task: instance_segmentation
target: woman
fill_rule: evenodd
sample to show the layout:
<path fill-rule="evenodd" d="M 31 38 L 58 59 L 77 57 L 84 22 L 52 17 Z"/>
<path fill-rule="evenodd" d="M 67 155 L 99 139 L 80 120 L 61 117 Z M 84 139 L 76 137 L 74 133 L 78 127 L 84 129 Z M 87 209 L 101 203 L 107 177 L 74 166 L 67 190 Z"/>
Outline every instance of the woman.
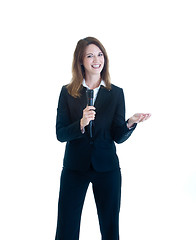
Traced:
<path fill-rule="evenodd" d="M 99 40 L 92 37 L 88 37 L 78 42 L 74 53 L 72 69 L 72 80 L 70 84 L 62 87 L 59 99 L 57 113 L 56 129 L 57 139 L 62 142 L 67 142 L 66 147 L 61 178 L 58 209 L 58 220 L 57 225 L 56 240 L 78 240 L 79 236 L 80 222 L 82 209 L 87 189 L 91 181 L 95 199 L 102 239 L 107 240 L 119 240 L 119 217 L 121 190 L 121 175 L 118 158 L 116 152 L 115 143 L 121 143 L 128 139 L 136 127 L 137 124 L 148 119 L 150 114 L 137 113 L 125 121 L 125 107 L 123 90 L 120 88 L 110 83 L 110 79 L 108 67 L 108 57 L 105 49 Z M 93 89 L 93 106 L 87 106 L 87 89 Z M 91 239 L 95 239 L 93 235 Z"/>

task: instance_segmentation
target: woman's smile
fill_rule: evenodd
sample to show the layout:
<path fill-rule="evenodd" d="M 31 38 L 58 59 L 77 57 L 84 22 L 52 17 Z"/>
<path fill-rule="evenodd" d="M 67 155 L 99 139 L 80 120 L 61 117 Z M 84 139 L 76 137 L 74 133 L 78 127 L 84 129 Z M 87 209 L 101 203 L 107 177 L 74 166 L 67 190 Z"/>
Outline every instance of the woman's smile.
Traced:
<path fill-rule="evenodd" d="M 101 64 L 95 64 L 91 65 L 94 69 L 99 69 L 101 66 Z"/>
<path fill-rule="evenodd" d="M 85 69 L 85 77 L 91 76 L 97 74 L 101 75 L 100 74 L 103 69 L 104 65 L 104 56 L 101 50 L 96 45 L 92 44 L 91 44 L 87 46 L 85 51 L 85 55 L 83 59 L 83 65 Z"/>

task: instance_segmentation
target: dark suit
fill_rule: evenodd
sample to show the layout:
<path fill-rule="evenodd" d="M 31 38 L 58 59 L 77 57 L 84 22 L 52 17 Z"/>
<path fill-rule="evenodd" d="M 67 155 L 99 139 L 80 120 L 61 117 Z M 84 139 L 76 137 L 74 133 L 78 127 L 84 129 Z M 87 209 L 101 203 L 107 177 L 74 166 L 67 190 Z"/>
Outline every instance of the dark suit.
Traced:
<path fill-rule="evenodd" d="M 87 126 L 83 135 L 80 129 L 80 119 L 82 118 L 83 110 L 87 106 L 86 93 L 86 88 L 83 87 L 80 98 L 75 98 L 69 95 L 65 86 L 63 86 L 60 94 L 57 112 L 56 132 L 58 141 L 67 142 L 64 158 L 64 167 L 74 170 L 86 170 L 89 168 L 91 161 L 95 170 L 101 172 L 109 171 L 114 169 L 119 168 L 119 161 L 116 152 L 116 148 L 114 142 L 121 143 L 129 138 L 136 126 L 136 123 L 130 131 L 127 127 L 125 120 L 125 106 L 123 90 L 113 85 L 110 91 L 101 86 L 95 102 L 96 114 L 95 120 L 93 122 L 93 138 L 91 139 L 89 135 L 88 127 Z"/>
<path fill-rule="evenodd" d="M 83 109 L 87 106 L 86 92 L 86 88 L 82 88 L 80 98 L 75 98 L 69 95 L 66 86 L 63 86 L 59 98 L 57 113 L 56 129 L 57 139 L 62 142 L 67 142 L 64 158 L 59 198 L 58 217 L 56 240 L 75 240 L 79 239 L 79 230 L 81 214 L 86 192 L 90 182 L 92 183 L 97 209 L 102 237 L 103 240 L 119 240 L 118 226 L 120 205 L 121 185 L 121 176 L 118 157 L 116 153 L 115 143 L 122 143 L 130 137 L 137 124 L 130 129 L 127 128 L 125 118 L 125 106 L 123 90 L 113 84 L 110 91 L 101 85 L 94 105 L 96 109 L 96 115 L 93 124 L 93 137 L 91 138 L 89 134 L 89 126 L 85 127 L 85 133 L 82 133 L 80 127 L 80 120 L 83 114 Z"/>

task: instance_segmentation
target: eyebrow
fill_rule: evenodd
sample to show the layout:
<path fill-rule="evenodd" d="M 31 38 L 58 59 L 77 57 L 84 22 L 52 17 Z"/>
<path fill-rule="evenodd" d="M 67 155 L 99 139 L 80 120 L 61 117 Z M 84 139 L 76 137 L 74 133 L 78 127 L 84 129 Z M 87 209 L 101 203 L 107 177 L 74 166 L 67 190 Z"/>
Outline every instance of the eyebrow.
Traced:
<path fill-rule="evenodd" d="M 88 53 L 85 55 L 93 55 L 93 53 Z M 98 54 L 102 53 L 103 55 L 103 52 L 101 50 Z"/>

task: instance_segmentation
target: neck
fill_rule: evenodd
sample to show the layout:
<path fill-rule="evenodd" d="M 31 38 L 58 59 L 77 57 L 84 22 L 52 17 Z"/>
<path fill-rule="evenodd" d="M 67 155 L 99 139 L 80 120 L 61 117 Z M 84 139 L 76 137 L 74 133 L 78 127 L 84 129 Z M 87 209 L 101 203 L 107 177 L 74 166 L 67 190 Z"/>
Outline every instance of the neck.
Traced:
<path fill-rule="evenodd" d="M 90 89 L 94 89 L 98 87 L 100 84 L 101 80 L 101 76 L 100 75 L 96 75 L 88 76 L 89 75 L 85 76 L 85 81 L 87 85 Z"/>

